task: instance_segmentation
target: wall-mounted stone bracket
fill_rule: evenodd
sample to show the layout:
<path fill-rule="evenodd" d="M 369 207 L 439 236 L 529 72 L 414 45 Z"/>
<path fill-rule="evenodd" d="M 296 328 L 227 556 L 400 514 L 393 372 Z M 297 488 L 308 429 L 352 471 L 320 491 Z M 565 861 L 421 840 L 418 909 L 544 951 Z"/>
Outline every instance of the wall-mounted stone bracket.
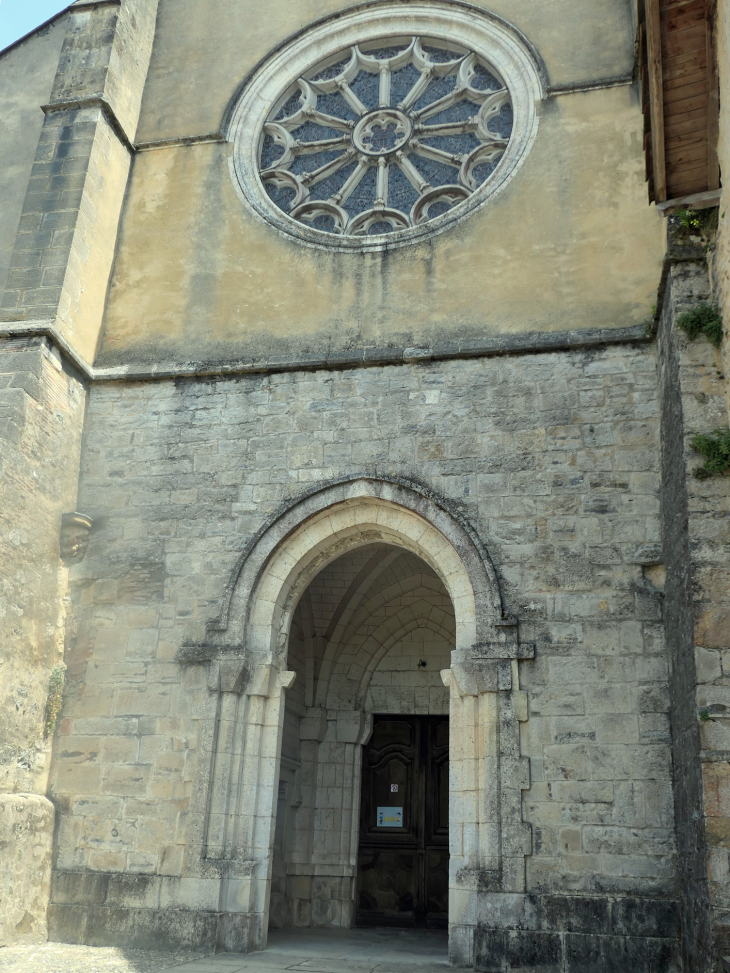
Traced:
<path fill-rule="evenodd" d="M 79 512 L 70 512 L 62 515 L 60 538 L 60 554 L 62 561 L 66 564 L 72 564 L 81 562 L 85 555 L 88 545 L 89 536 L 93 526 L 93 518 Z"/>

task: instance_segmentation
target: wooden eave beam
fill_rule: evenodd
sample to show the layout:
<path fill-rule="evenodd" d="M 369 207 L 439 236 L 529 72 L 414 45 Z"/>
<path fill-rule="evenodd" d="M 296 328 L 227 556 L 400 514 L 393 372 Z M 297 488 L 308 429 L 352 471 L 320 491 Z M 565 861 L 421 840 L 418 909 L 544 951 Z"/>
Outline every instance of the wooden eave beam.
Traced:
<path fill-rule="evenodd" d="M 660 9 L 659 4 L 660 0 L 646 0 L 645 8 L 646 14 L 647 58 L 651 125 L 654 197 L 657 203 L 666 201 L 667 196 L 664 131 L 664 109 Z"/>
<path fill-rule="evenodd" d="M 716 0 L 707 0 L 706 7 L 706 26 L 707 32 L 706 39 L 708 94 L 707 120 L 708 158 L 708 191 L 717 190 L 720 186 L 720 169 L 718 153 L 719 131 L 719 82 L 717 62 L 716 27 Z"/>

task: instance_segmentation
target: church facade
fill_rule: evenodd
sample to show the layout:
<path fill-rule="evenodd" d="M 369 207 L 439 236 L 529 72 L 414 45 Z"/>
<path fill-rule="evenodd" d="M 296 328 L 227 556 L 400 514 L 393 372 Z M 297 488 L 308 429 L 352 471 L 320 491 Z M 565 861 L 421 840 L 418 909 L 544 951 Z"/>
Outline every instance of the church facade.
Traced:
<path fill-rule="evenodd" d="M 687 210 L 656 179 L 656 120 L 647 135 L 652 3 L 482 0 L 327 0 L 82 0 L 0 55 L 0 104 L 9 124 L 0 177 L 0 428 L 2 452 L 0 783 L 1 937 L 126 946 L 197 944 L 228 951 L 265 950 L 268 928 L 398 925 L 448 928 L 450 962 L 488 972 L 717 971 L 730 945 L 727 653 L 730 648 L 729 477 L 704 473 L 695 438 L 729 426 L 722 340 L 691 339 L 679 326 L 688 310 L 722 307 L 725 243 L 719 183 Z M 710 9 L 698 0 L 661 9 L 662 24 L 703 32 Z M 694 135 L 665 168 L 696 163 Z M 665 107 L 667 137 L 693 121 Z"/>

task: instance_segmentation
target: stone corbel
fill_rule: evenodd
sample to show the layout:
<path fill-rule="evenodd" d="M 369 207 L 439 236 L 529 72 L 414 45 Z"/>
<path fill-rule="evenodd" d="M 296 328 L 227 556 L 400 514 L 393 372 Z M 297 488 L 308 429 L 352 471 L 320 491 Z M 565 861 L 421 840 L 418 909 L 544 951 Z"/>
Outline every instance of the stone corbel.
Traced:
<path fill-rule="evenodd" d="M 93 526 L 93 518 L 78 512 L 69 512 L 62 515 L 60 538 L 60 554 L 62 561 L 66 564 L 72 564 L 82 562 L 88 546 L 89 535 Z"/>

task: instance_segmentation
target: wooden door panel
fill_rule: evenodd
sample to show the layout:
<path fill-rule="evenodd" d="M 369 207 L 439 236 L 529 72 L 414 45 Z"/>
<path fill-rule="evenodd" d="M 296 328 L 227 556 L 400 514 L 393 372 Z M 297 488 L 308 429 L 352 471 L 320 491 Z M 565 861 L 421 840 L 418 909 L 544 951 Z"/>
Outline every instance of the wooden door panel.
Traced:
<path fill-rule="evenodd" d="M 445 925 L 448 917 L 448 760 L 449 728 L 448 717 L 374 717 L 374 728 L 370 743 L 364 748 L 358 874 L 357 924 L 362 925 L 380 924 L 411 925 Z M 402 827 L 378 827 L 378 807 L 402 808 Z"/>

